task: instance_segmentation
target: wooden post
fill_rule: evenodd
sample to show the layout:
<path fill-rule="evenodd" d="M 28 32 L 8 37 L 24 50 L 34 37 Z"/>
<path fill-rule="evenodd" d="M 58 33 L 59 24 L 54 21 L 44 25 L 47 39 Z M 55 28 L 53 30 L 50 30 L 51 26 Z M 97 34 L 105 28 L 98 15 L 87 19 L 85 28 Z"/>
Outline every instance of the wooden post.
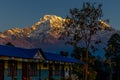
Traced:
<path fill-rule="evenodd" d="M 62 64 L 61 68 L 62 66 L 61 70 L 61 74 L 62 78 L 66 78 L 63 76 L 65 75 L 64 70 L 64 64 Z"/>
<path fill-rule="evenodd" d="M 49 63 L 49 79 L 52 79 L 53 73 L 53 68 L 52 64 Z"/>
<path fill-rule="evenodd" d="M 39 64 L 39 71 L 38 69 L 39 73 L 39 80 L 41 80 L 41 62 L 39 62 L 38 66 Z"/>
<path fill-rule="evenodd" d="M 88 49 L 86 49 L 86 55 L 85 68 L 85 80 L 87 80 L 88 76 Z"/>

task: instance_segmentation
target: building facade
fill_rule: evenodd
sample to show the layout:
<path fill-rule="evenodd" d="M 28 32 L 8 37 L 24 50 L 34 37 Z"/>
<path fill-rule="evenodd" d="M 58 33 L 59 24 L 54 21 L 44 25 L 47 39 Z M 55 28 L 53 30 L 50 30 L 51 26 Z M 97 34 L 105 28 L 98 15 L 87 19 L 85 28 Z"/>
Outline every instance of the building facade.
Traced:
<path fill-rule="evenodd" d="M 55 80 L 59 80 L 63 79 L 68 78 L 71 76 L 72 72 L 72 65 L 77 63 L 77 64 L 81 63 L 82 65 L 82 62 L 80 62 L 77 60 L 73 58 L 69 58 L 62 56 L 58 54 L 48 53 L 50 52 L 44 52 L 40 49 L 28 49 L 13 47 L 8 46 L 0 45 L 0 76 L 0 80 L 46 80 L 46 79 L 50 80 L 54 79 Z"/>

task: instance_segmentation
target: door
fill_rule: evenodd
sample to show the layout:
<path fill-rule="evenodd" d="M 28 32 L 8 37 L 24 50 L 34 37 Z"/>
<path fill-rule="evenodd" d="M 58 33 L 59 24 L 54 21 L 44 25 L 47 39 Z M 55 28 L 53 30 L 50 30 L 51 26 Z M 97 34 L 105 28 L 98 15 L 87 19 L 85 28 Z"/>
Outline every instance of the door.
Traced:
<path fill-rule="evenodd" d="M 23 62 L 22 65 L 22 80 L 30 80 L 30 78 L 28 66 L 29 65 L 28 62 Z"/>
<path fill-rule="evenodd" d="M 28 80 L 26 79 L 27 77 L 27 67 L 25 62 L 23 62 L 22 65 L 22 80 Z"/>
<path fill-rule="evenodd" d="M 30 80 L 30 63 L 28 62 L 23 62 L 22 65 L 22 80 Z"/>

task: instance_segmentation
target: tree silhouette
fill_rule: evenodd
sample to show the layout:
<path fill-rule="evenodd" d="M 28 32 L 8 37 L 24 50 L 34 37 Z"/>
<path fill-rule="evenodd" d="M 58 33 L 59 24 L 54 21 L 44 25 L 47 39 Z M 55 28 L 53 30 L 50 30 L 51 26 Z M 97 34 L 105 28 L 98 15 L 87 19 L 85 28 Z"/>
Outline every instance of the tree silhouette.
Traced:
<path fill-rule="evenodd" d="M 102 5 L 100 4 L 97 5 L 96 3 L 85 2 L 87 3 L 83 3 L 83 5 L 82 9 L 76 9 L 78 8 L 70 9 L 70 15 L 66 17 L 65 22 L 63 24 L 64 28 L 63 26 L 62 31 L 61 39 L 64 39 L 66 42 L 66 44 L 70 44 L 71 45 L 75 48 L 79 46 L 81 46 L 80 42 L 84 44 L 82 46 L 86 48 L 86 50 L 84 54 L 85 54 L 85 80 L 89 80 L 87 79 L 88 67 L 88 58 L 89 60 L 88 53 L 89 49 L 91 48 L 95 50 L 95 48 L 92 44 L 91 46 L 92 41 L 93 43 L 92 39 L 94 35 L 96 35 L 97 32 L 108 28 L 106 27 L 102 27 L 101 25 L 101 21 L 103 21 L 102 18 L 103 16 L 102 11 L 102 7 L 101 9 Z M 98 44 L 102 41 L 99 40 L 98 42 L 96 39 L 95 43 Z"/>
<path fill-rule="evenodd" d="M 108 46 L 105 50 L 106 54 L 105 52 L 105 55 L 108 61 L 109 59 L 109 62 L 108 63 L 111 70 L 110 73 L 110 80 L 112 80 L 112 74 L 113 76 L 112 71 L 115 70 L 113 71 L 117 74 L 115 75 L 117 79 L 115 80 L 120 80 L 120 35 L 116 33 L 115 34 L 114 33 L 108 41 L 107 47 Z M 115 79 L 115 78 L 114 77 L 114 79 Z"/>
<path fill-rule="evenodd" d="M 94 63 L 95 65 L 95 60 L 96 60 L 95 56 L 91 55 L 90 51 L 88 51 L 89 55 L 88 53 L 89 58 L 88 65 L 89 65 L 88 70 L 88 76 L 89 80 L 95 80 L 96 78 L 96 70 L 94 70 L 94 65 L 95 67 Z M 79 60 L 84 62 L 86 58 L 84 57 L 86 57 L 84 53 L 86 52 L 86 48 L 82 47 L 83 48 L 80 47 L 78 47 L 74 49 L 72 54 L 70 55 L 73 57 Z M 84 66 L 80 64 L 75 64 L 73 67 L 73 73 L 74 73 L 78 76 L 79 80 L 81 79 L 84 80 L 84 69 L 83 71 L 84 67 Z"/>
<path fill-rule="evenodd" d="M 15 46 L 10 42 L 8 42 L 4 45 L 13 46 Z"/>
<path fill-rule="evenodd" d="M 64 51 L 60 51 L 60 55 L 68 57 L 68 52 Z"/>

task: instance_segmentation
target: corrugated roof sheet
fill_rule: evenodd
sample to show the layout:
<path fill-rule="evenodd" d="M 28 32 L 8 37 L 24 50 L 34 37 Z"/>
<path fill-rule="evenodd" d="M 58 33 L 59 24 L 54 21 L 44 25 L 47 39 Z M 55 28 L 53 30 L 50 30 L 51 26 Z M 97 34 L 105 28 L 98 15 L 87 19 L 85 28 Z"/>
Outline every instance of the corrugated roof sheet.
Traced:
<path fill-rule="evenodd" d="M 34 56 L 38 51 L 38 49 L 27 49 L 21 48 L 10 46 L 8 46 L 0 45 L 0 55 L 3 56 L 15 57 L 22 58 L 33 58 Z"/>
<path fill-rule="evenodd" d="M 10 46 L 0 45 L 0 56 L 16 57 L 19 58 L 34 58 L 35 54 L 39 51 L 42 49 L 35 48 L 37 49 L 27 49 L 21 48 Z M 55 54 L 47 52 L 44 52 L 42 51 L 42 54 L 45 59 L 50 61 L 54 61 L 67 62 L 75 63 L 79 63 L 83 64 L 83 62 L 81 62 L 78 60 L 73 58 L 69 58 L 64 56 L 58 55 L 60 54 Z"/>
<path fill-rule="evenodd" d="M 69 62 L 74 63 L 79 63 L 83 64 L 84 63 L 74 58 L 70 58 L 57 54 L 50 53 L 48 52 L 44 52 L 43 54 L 47 60 L 54 61 Z"/>

